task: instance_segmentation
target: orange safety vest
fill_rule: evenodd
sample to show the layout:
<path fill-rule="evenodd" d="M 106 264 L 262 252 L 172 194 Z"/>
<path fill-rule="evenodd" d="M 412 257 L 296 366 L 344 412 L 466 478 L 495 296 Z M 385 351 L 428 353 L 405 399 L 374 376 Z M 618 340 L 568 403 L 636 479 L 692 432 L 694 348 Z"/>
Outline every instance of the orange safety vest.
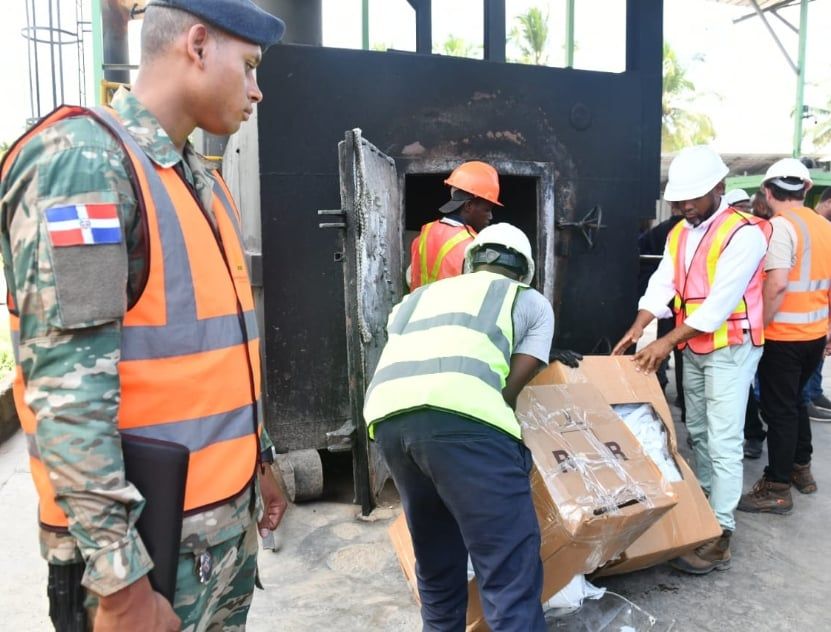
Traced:
<path fill-rule="evenodd" d="M 829 300 L 829 289 L 831 285 L 831 224 L 813 210 L 803 207 L 796 207 L 777 213 L 791 223 L 797 236 L 796 251 L 796 260 L 790 271 L 785 295 L 779 309 L 765 330 L 765 337 L 778 341 L 810 341 L 826 336 L 828 332 Z"/>
<path fill-rule="evenodd" d="M 471 227 L 451 225 L 440 220 L 436 220 L 423 226 L 419 236 L 411 244 L 411 290 L 438 280 L 462 274 L 465 250 L 468 244 L 478 234 Z"/>
<path fill-rule="evenodd" d="M 180 443 L 190 450 L 184 509 L 187 515 L 228 501 L 245 490 L 253 479 L 259 455 L 259 426 L 257 409 L 260 395 L 259 343 L 253 300 L 239 229 L 239 214 L 221 177 L 216 173 L 212 209 L 217 226 L 215 231 L 187 185 L 173 168 L 163 168 L 151 162 L 110 110 L 62 106 L 39 122 L 14 147 L 5 165 L 10 165 L 22 146 L 36 133 L 60 119 L 87 114 L 105 126 L 121 144 L 132 164 L 149 242 L 148 278 L 143 293 L 123 317 L 121 355 L 118 367 L 121 389 L 117 428 L 122 434 Z M 28 443 L 32 476 L 39 495 L 41 524 L 47 528 L 66 529 L 67 517 L 55 501 L 55 493 L 39 455 L 35 439 L 37 422 L 33 411 L 24 403 L 24 376 L 18 364 L 14 386 L 15 403 Z M 19 319 L 15 309 L 10 320 L 16 354 L 19 340 Z"/>
<path fill-rule="evenodd" d="M 693 313 L 699 308 L 709 294 L 714 278 L 719 257 L 737 231 L 748 226 L 759 226 L 768 241 L 772 229 L 767 221 L 730 207 L 716 217 L 708 227 L 690 262 L 689 271 L 686 267 L 686 245 L 689 232 L 684 222 L 680 222 L 673 228 L 668 237 L 667 246 L 674 263 L 674 283 L 676 291 L 674 302 L 676 326 L 680 326 Z M 764 341 L 762 286 L 763 260 L 759 264 L 742 298 L 723 324 L 713 332 L 703 333 L 677 346 L 682 350 L 688 345 L 695 354 L 706 354 L 727 346 L 742 344 L 744 340 L 744 331 L 748 326 L 753 346 L 762 346 Z"/>

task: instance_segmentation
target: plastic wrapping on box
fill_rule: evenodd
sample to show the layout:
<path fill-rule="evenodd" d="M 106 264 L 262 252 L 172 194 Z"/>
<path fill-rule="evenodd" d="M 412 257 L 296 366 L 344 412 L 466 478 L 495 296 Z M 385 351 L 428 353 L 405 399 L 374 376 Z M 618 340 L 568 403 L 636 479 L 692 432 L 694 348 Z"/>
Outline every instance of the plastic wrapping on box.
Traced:
<path fill-rule="evenodd" d="M 676 502 L 669 484 L 626 426 L 605 402 L 597 389 L 588 383 L 564 386 L 545 385 L 524 388 L 517 405 L 517 418 L 522 428 L 523 439 L 533 455 L 535 468 L 532 478 L 532 489 L 543 538 L 543 560 L 546 555 L 546 542 L 579 545 L 579 556 L 573 556 L 568 574 L 558 589 L 578 573 L 589 573 L 619 554 Z"/>
<path fill-rule="evenodd" d="M 663 423 L 649 403 L 641 404 L 615 404 L 611 407 L 637 438 L 644 450 L 657 465 L 665 479 L 672 483 L 682 481 L 682 476 L 669 451 L 669 445 L 666 431 Z"/>
<path fill-rule="evenodd" d="M 532 385 L 566 384 L 573 385 L 591 384 L 597 387 L 604 401 L 612 405 L 648 403 L 663 425 L 666 433 L 669 452 L 682 478 L 670 484 L 678 501 L 676 506 L 666 513 L 622 554 L 600 569 L 598 575 L 610 575 L 642 569 L 681 555 L 720 534 L 721 528 L 692 471 L 677 450 L 673 418 L 665 397 L 654 373 L 639 372 L 629 356 L 585 356 L 576 369 L 555 362 L 535 376 Z"/>

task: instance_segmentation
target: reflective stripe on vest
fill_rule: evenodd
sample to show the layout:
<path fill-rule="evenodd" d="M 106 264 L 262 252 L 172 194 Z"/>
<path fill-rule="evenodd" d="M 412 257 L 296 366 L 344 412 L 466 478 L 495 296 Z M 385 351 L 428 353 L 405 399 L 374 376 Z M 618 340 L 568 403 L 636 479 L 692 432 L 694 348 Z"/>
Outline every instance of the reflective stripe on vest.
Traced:
<path fill-rule="evenodd" d="M 388 324 L 389 341 L 384 349 L 366 394 L 364 414 L 372 437 L 374 433 L 373 424 L 399 413 L 425 407 L 447 410 L 494 426 L 516 438 L 522 436 L 513 412 L 503 399 L 502 393 L 509 370 L 513 344 L 512 310 L 517 293 L 524 285 L 490 272 L 478 272 L 443 280 L 413 292 L 394 308 Z"/>
<path fill-rule="evenodd" d="M 828 291 L 831 286 L 831 224 L 813 210 L 804 207 L 788 209 L 778 214 L 792 225 L 797 237 L 795 262 L 789 272 L 785 295 L 779 308 L 766 329 L 766 338 L 779 341 L 805 341 L 817 339 L 827 334 L 829 312 L 828 307 Z"/>
<path fill-rule="evenodd" d="M 721 213 L 707 228 L 693 256 L 688 270 L 686 266 L 686 252 L 689 230 L 684 222 L 677 223 L 668 236 L 667 247 L 674 264 L 674 283 L 676 291 L 674 302 L 676 326 L 680 325 L 699 308 L 710 293 L 720 255 L 737 231 L 745 227 L 758 226 L 768 240 L 771 226 L 766 221 L 741 212 L 731 207 Z M 699 354 L 705 354 L 724 347 L 743 343 L 745 328 L 749 328 L 752 343 L 756 346 L 764 344 L 763 307 L 761 288 L 763 261 L 760 261 L 744 295 L 723 324 L 712 333 L 704 333 L 678 345 L 679 350 L 689 346 L 692 351 Z"/>
<path fill-rule="evenodd" d="M 454 226 L 438 220 L 429 223 L 422 227 L 419 237 L 413 241 L 411 249 L 411 290 L 441 279 L 459 275 L 462 271 L 464 260 L 464 253 L 467 243 L 475 237 L 476 231 L 466 226 Z"/>
<path fill-rule="evenodd" d="M 259 345 L 254 308 L 238 226 L 238 213 L 222 180 L 216 175 L 212 207 L 216 228 L 212 226 L 184 181 L 173 169 L 154 165 L 116 118 L 106 109 L 87 110 L 66 109 L 65 117 L 87 113 L 106 126 L 121 143 L 131 161 L 143 200 L 149 246 L 148 277 L 143 293 L 123 318 L 121 360 L 118 367 L 122 391 L 117 424 L 122 433 L 181 443 L 191 451 L 185 498 L 185 512 L 192 513 L 226 501 L 244 491 L 252 480 L 259 450 L 257 409 L 260 384 Z M 66 517 L 57 504 L 36 450 L 29 450 L 33 476 L 39 492 L 41 520 L 45 526 L 66 527 Z M 21 370 L 15 385 L 17 405 L 32 447 L 37 425 L 31 410 L 20 411 L 24 387 Z"/>

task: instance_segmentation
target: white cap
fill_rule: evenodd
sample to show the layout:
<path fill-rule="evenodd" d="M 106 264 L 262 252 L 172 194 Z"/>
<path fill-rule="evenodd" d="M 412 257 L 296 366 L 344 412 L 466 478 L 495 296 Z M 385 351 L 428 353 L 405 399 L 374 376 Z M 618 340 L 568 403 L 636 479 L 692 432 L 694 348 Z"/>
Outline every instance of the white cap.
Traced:
<path fill-rule="evenodd" d="M 472 256 L 478 249 L 489 244 L 497 244 L 511 249 L 525 257 L 527 265 L 527 272 L 519 281 L 528 284 L 533 279 L 535 268 L 530 242 L 525 234 L 518 228 L 508 223 L 498 223 L 486 227 L 466 246 L 464 272 L 470 272 L 472 268 L 471 262 Z"/>
<path fill-rule="evenodd" d="M 786 191 L 798 191 L 803 188 L 806 184 L 813 185 L 808 169 L 802 162 L 795 158 L 783 158 L 770 166 L 765 175 L 764 180 L 765 184 L 769 182 Z M 798 179 L 802 183 L 789 182 L 785 180 L 787 178 Z"/>
<path fill-rule="evenodd" d="M 663 198 L 668 202 L 690 200 L 703 196 L 714 189 L 717 184 L 722 181 L 730 171 L 718 154 L 705 144 L 682 149 L 669 166 L 668 179 Z"/>
<path fill-rule="evenodd" d="M 743 189 L 733 189 L 725 193 L 724 199 L 728 205 L 732 205 L 741 202 L 749 202 L 750 198 L 749 194 Z"/>

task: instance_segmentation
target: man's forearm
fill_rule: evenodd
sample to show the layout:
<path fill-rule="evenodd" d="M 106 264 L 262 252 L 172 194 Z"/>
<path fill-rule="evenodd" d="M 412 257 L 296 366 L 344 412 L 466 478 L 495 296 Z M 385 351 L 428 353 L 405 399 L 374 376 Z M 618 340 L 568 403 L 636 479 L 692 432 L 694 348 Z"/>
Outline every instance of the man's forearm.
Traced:
<path fill-rule="evenodd" d="M 663 337 L 667 343 L 674 347 L 705 332 L 699 330 L 691 327 L 685 323 L 682 323 L 681 325 L 675 328 Z"/>

